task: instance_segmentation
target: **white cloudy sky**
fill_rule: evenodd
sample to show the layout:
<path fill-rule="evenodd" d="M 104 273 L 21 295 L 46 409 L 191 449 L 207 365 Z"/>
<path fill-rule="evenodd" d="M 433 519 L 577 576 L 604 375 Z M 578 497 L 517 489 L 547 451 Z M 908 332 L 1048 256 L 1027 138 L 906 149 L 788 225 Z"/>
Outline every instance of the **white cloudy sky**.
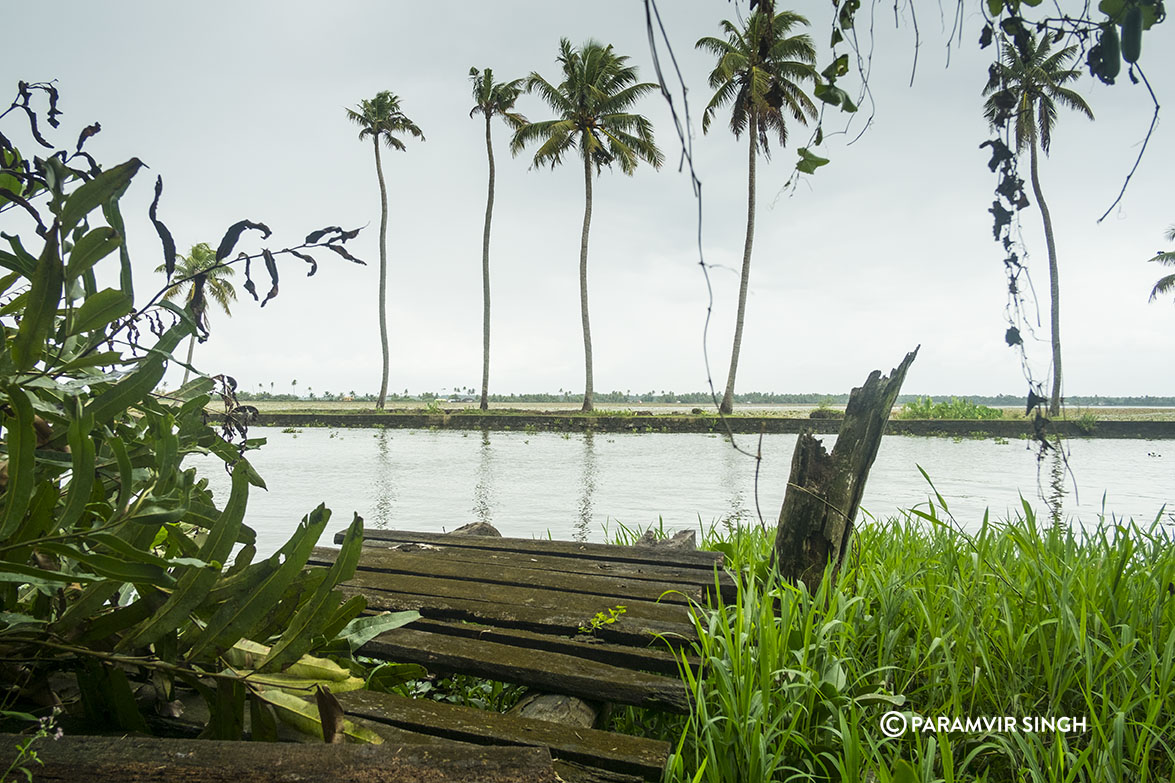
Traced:
<path fill-rule="evenodd" d="M 159 244 L 144 217 L 155 172 L 166 180 L 161 213 L 182 249 L 202 240 L 216 245 L 226 226 L 245 217 L 274 227 L 273 248 L 296 242 L 314 227 L 369 225 L 352 246 L 367 268 L 323 256 L 319 274 L 308 281 L 295 264 L 285 266 L 281 295 L 261 311 L 250 300 L 237 303 L 231 319 L 214 315 L 212 339 L 196 351 L 202 369 L 236 375 L 244 387 L 344 392 L 377 390 L 380 361 L 376 308 L 379 201 L 370 144 L 359 142 L 343 110 L 387 88 L 428 137 L 384 158 L 391 199 L 389 291 L 393 390 L 438 390 L 479 384 L 481 354 L 480 255 L 486 172 L 483 125 L 470 117 L 469 67 L 491 67 L 500 79 L 539 72 L 555 80 L 558 38 L 608 41 L 653 78 L 639 0 L 603 0 L 589 4 L 521 2 L 453 3 L 361 0 L 170 3 L 27 0 L 6 6 L 6 79 L 59 80 L 68 145 L 79 128 L 98 119 L 104 130 L 87 147 L 107 164 L 137 155 L 151 167 L 127 198 L 139 292 L 158 287 Z M 909 24 L 895 29 L 891 4 L 877 4 L 873 126 L 857 144 L 832 135 L 822 149 L 833 162 L 789 195 L 781 192 L 795 154 L 789 149 L 760 167 L 760 207 L 739 390 L 841 393 L 922 343 L 905 391 L 940 394 L 1025 392 L 1018 359 L 1003 343 L 1005 283 L 988 213 L 994 181 L 987 169 L 981 103 L 988 54 L 975 46 L 982 20 L 973 13 L 949 62 L 938 4 L 920 3 L 923 41 L 915 84 L 908 87 L 914 40 Z M 1161 122 L 1123 205 L 1098 225 L 1132 163 L 1152 112 L 1144 90 L 1125 81 L 1110 89 L 1085 77 L 1080 84 L 1099 120 L 1064 113 L 1041 175 L 1059 236 L 1067 394 L 1175 394 L 1175 306 L 1146 300 L 1161 270 L 1147 262 L 1175 217 L 1169 177 L 1175 165 L 1173 125 Z M 707 291 L 695 253 L 694 206 L 688 180 L 676 170 L 677 141 L 660 97 L 644 103 L 669 162 L 661 172 L 606 173 L 597 181 L 589 271 L 597 390 L 704 389 L 706 379 L 701 350 Z M 531 170 L 527 158 L 510 159 L 505 126 L 497 126 L 498 183 L 492 251 L 494 311 L 492 391 L 583 389 L 576 265 L 583 200 L 581 169 Z M 705 137 L 695 126 L 697 167 L 705 192 L 704 250 L 714 269 L 715 308 L 709 344 L 717 382 L 726 374 L 745 221 L 746 148 L 719 124 Z M 692 44 L 747 6 L 720 0 L 670 0 L 661 9 L 689 88 L 696 126 L 712 60 Z M 1162 104 L 1175 106 L 1175 52 L 1168 23 L 1147 36 L 1142 60 Z M 1036 287 L 1047 297 L 1047 268 L 1037 212 L 1023 213 Z M 797 5 L 812 20 L 822 64 L 828 61 L 829 2 L 808 0 Z M 530 95 L 518 107 L 533 120 L 550 116 Z M 1046 373 L 1042 350 L 1035 371 Z"/>

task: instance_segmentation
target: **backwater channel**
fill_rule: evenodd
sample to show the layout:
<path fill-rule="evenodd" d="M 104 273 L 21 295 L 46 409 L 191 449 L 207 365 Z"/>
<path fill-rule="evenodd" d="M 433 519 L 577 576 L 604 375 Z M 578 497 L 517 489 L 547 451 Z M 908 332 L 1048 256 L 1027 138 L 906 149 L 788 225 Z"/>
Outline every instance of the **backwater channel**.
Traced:
<path fill-rule="evenodd" d="M 267 437 L 268 444 L 248 456 L 268 484 L 268 491 L 252 489 L 246 521 L 257 531 L 259 554 L 269 554 L 281 545 L 304 515 L 324 501 L 333 513 L 323 545 L 358 512 L 369 528 L 444 532 L 474 521 L 490 522 L 506 536 L 601 541 L 620 524 L 636 529 L 661 524 L 669 531 L 740 520 L 756 522 L 756 460 L 734 450 L 726 437 L 712 434 L 551 432 L 304 428 L 291 432 L 269 427 L 253 427 L 249 437 Z M 1034 446 L 1026 441 L 886 436 L 872 470 L 861 507 L 879 520 L 916 506 L 925 511 L 937 488 L 960 527 L 975 529 L 988 509 L 992 519 L 1002 519 L 1021 509 L 1021 496 L 1033 506 L 1040 521 L 1095 524 L 1100 513 L 1149 525 L 1163 509 L 1164 522 L 1175 524 L 1175 440 L 1071 439 L 1064 459 L 1051 452 L 1039 460 Z M 764 435 L 757 494 L 763 521 L 773 526 L 781 505 L 796 435 Z M 228 479 L 218 460 L 191 459 L 209 479 L 220 504 L 227 495 Z M 753 453 L 758 448 L 758 437 L 737 436 L 737 445 Z M 934 490 L 920 474 L 919 465 L 934 483 Z M 822 438 L 830 450 L 836 436 Z"/>

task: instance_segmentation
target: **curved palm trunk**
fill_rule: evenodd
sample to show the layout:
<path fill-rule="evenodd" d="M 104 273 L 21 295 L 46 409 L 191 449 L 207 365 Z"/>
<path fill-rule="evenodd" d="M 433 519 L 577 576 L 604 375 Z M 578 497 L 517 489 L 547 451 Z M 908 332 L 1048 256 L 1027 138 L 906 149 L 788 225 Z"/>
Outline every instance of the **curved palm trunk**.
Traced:
<path fill-rule="evenodd" d="M 588 242 L 592 208 L 592 190 L 591 161 L 585 154 L 584 161 L 585 183 L 585 208 L 581 239 L 580 266 L 579 272 L 580 282 L 581 315 L 584 345 L 585 365 L 585 390 L 582 411 L 592 411 L 594 391 L 593 386 L 593 365 L 588 305 L 587 273 Z"/>
<path fill-rule="evenodd" d="M 756 183 L 757 135 L 756 117 L 752 111 L 748 128 L 749 136 L 748 216 L 734 338 L 728 377 L 724 395 L 720 407 L 720 412 L 730 414 L 733 409 L 733 400 L 737 368 L 744 324 L 754 232 Z"/>
<path fill-rule="evenodd" d="M 1059 305 L 1059 277 L 1055 243 L 1050 213 L 1042 194 L 1038 173 L 1038 157 L 1037 146 L 1035 142 L 1031 146 L 1030 165 L 1033 191 L 1042 216 L 1049 263 L 1051 306 L 1051 329 L 1053 380 L 1049 409 L 1050 415 L 1057 416 L 1060 411 L 1062 376 Z"/>
<path fill-rule="evenodd" d="M 379 320 L 382 354 L 382 366 L 381 385 L 376 407 L 381 410 L 385 408 L 389 370 L 389 351 L 387 331 L 386 304 L 386 289 L 387 267 L 386 238 L 388 217 L 387 192 L 382 170 L 378 135 L 374 135 L 373 140 L 377 173 L 380 188 L 381 200 L 379 300 Z"/>
<path fill-rule="evenodd" d="M 190 371 L 190 367 L 192 363 L 195 344 L 196 344 L 196 337 L 194 334 L 190 337 L 187 358 L 187 366 L 185 366 L 183 378 L 181 386 L 186 385 L 189 379 Z"/>
<path fill-rule="evenodd" d="M 486 111 L 486 143 L 489 165 L 488 192 L 483 235 L 483 254 L 482 265 L 483 287 L 483 367 L 481 389 L 480 410 L 488 410 L 488 396 L 490 341 L 490 280 L 489 267 L 490 235 L 494 197 L 495 177 L 495 167 L 491 137 L 491 114 Z"/>

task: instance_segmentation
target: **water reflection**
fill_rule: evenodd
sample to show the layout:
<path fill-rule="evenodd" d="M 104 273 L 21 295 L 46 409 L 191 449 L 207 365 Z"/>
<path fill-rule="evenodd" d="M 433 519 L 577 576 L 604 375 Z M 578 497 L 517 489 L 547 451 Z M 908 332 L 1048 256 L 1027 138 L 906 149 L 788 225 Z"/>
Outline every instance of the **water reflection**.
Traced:
<path fill-rule="evenodd" d="M 1047 461 L 1048 475 L 1048 488 L 1040 493 L 1048 508 L 1050 521 L 1053 526 L 1060 526 L 1065 524 L 1064 511 L 1064 499 L 1069 494 L 1068 483 L 1069 473 L 1067 456 L 1061 447 L 1054 447 L 1042 458 Z"/>
<path fill-rule="evenodd" d="M 373 507 L 375 528 L 384 529 L 390 528 L 396 503 L 396 495 L 389 443 L 392 437 L 387 430 L 379 429 L 375 434 L 376 445 L 374 486 L 375 492 Z"/>
<path fill-rule="evenodd" d="M 578 518 L 574 521 L 573 540 L 581 542 L 588 541 L 592 530 L 593 508 L 593 497 L 595 493 L 598 473 L 594 438 L 594 434 L 590 429 L 583 432 L 583 455 L 580 486 L 581 491 L 578 510 Z"/>
<path fill-rule="evenodd" d="M 494 454 L 491 446 L 489 430 L 482 430 L 477 471 L 477 482 L 474 492 L 474 502 L 473 511 L 477 521 L 492 525 L 494 498 Z"/>
<path fill-rule="evenodd" d="M 754 521 L 754 513 L 746 508 L 746 472 L 749 464 L 753 467 L 754 462 L 730 446 L 730 437 L 725 435 L 721 437 L 725 448 L 722 449 L 722 484 L 729 498 L 728 505 L 729 511 L 722 523 L 728 528 Z"/>

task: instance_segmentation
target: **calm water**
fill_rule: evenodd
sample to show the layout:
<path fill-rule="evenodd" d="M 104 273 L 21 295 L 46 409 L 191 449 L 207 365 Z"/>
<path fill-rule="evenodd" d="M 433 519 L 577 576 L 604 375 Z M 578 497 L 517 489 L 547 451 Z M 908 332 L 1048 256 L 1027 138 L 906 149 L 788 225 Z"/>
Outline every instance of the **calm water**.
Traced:
<path fill-rule="evenodd" d="M 491 522 L 506 536 L 602 540 L 605 524 L 644 527 L 662 520 L 667 529 L 686 528 L 739 516 L 756 520 L 754 459 L 737 453 L 722 436 L 691 434 L 583 434 L 307 428 L 294 434 L 271 428 L 252 428 L 251 437 L 268 437 L 268 444 L 250 457 L 268 485 L 269 491 L 252 490 L 247 521 L 258 531 L 258 549 L 265 554 L 280 546 L 301 517 L 322 501 L 335 512 L 327 535 L 346 526 L 356 511 L 369 527 L 444 532 L 476 520 Z M 1101 439 L 1070 441 L 1067 466 L 1050 455 L 1040 462 L 1024 441 L 961 440 L 891 436 L 884 438 L 861 505 L 878 518 L 925 503 L 934 494 L 917 469 L 925 469 L 960 525 L 976 527 L 988 507 L 996 519 L 1020 507 L 1021 494 L 1034 505 L 1040 517 L 1049 517 L 1048 500 L 1067 521 L 1095 520 L 1105 501 L 1105 512 L 1150 522 L 1164 505 L 1175 511 L 1175 442 Z M 770 524 L 778 516 L 796 435 L 764 436 L 758 486 L 759 509 Z M 207 473 L 221 501 L 227 494 L 227 476 L 209 459 Z M 754 451 L 755 438 L 739 436 L 738 445 Z M 828 449 L 836 437 L 826 436 Z"/>

